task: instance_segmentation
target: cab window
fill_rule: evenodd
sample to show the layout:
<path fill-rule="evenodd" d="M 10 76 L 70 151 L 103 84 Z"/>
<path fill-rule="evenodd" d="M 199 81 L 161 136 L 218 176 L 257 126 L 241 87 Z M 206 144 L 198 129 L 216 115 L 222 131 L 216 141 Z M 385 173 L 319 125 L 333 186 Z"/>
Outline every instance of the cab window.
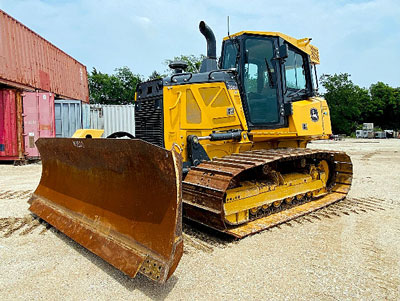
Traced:
<path fill-rule="evenodd" d="M 290 49 L 289 48 L 288 57 L 285 62 L 285 67 L 286 85 L 288 89 L 292 89 L 299 90 L 306 89 L 306 83 L 305 62 L 304 57 L 300 54 Z"/>
<path fill-rule="evenodd" d="M 225 41 L 224 44 L 224 52 L 223 56 L 222 69 L 225 69 L 236 68 L 236 67 L 237 47 L 234 45 L 232 41 Z"/>

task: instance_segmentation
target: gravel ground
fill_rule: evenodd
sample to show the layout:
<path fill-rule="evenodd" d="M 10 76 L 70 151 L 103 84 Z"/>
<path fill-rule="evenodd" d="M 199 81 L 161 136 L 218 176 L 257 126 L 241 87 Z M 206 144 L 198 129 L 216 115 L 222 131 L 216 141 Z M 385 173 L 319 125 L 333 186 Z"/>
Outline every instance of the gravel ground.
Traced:
<path fill-rule="evenodd" d="M 400 140 L 361 140 L 350 139 L 342 141 L 317 141 L 310 144 L 311 148 L 342 150 L 348 152 L 352 158 L 354 166 L 353 186 L 346 200 L 306 216 L 239 241 L 231 241 L 205 233 L 191 225 L 184 225 L 185 253 L 173 277 L 164 285 L 158 285 L 140 275 L 132 280 L 45 223 L 40 223 L 30 216 L 26 201 L 40 180 L 41 164 L 35 164 L 24 166 L 0 165 L 0 298 L 4 300 L 27 299 L 136 299 L 259 299 L 340 300 L 344 299 L 395 300 L 400 298 Z"/>

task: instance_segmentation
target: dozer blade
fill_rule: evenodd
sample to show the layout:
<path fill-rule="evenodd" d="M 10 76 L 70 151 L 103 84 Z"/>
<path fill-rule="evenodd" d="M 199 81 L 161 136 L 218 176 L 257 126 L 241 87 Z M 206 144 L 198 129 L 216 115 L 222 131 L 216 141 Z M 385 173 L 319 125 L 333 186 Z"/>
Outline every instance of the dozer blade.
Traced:
<path fill-rule="evenodd" d="M 183 254 L 181 193 L 181 160 L 178 154 L 150 144 L 141 140 L 52 138 L 41 138 L 36 142 L 42 158 L 42 175 L 39 185 L 29 201 L 31 205 L 29 209 L 35 214 L 83 246 L 133 278 L 139 272 L 156 281 L 163 283 L 172 275 Z"/>

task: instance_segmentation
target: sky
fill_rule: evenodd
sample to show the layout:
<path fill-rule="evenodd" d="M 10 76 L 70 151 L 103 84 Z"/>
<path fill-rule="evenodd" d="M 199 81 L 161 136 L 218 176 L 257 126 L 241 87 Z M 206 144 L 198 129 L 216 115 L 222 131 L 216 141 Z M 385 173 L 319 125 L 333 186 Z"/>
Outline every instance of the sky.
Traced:
<path fill-rule="evenodd" d="M 230 32 L 234 33 L 244 30 L 267 31 L 278 31 L 296 38 L 311 37 L 313 45 L 319 48 L 321 63 L 317 69 L 319 74 L 349 73 L 354 83 L 363 87 L 368 87 L 372 84 L 381 81 L 395 87 L 400 87 L 400 0 L 308 0 L 294 1 L 282 0 L 278 1 L 262 0 L 247 1 L 223 0 L 186 0 L 154 0 L 140 1 L 114 0 L 0 0 L 0 8 L 85 65 L 89 71 L 94 67 L 101 72 L 113 73 L 115 68 L 127 66 L 136 74 L 141 74 L 146 78 L 155 70 L 162 73 L 167 69 L 163 62 L 175 56 L 192 54 L 197 55 L 206 53 L 206 43 L 204 37 L 198 32 L 198 24 L 203 19 L 213 30 L 217 40 L 217 55 L 221 50 L 222 38 L 227 35 L 227 16 L 230 16 Z"/>

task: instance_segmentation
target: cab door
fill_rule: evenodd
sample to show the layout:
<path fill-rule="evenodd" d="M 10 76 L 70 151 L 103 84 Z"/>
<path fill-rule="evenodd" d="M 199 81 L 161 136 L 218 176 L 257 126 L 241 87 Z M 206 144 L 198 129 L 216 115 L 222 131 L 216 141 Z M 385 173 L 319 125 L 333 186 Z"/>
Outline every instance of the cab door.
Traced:
<path fill-rule="evenodd" d="M 243 44 L 244 48 L 243 63 L 243 68 L 241 74 L 243 80 L 243 84 L 248 123 L 249 128 L 276 128 L 284 126 L 284 117 L 282 113 L 283 107 L 280 86 L 280 81 L 278 81 L 279 61 L 275 59 L 276 39 L 270 37 L 260 36 L 247 36 L 244 40 Z"/>

